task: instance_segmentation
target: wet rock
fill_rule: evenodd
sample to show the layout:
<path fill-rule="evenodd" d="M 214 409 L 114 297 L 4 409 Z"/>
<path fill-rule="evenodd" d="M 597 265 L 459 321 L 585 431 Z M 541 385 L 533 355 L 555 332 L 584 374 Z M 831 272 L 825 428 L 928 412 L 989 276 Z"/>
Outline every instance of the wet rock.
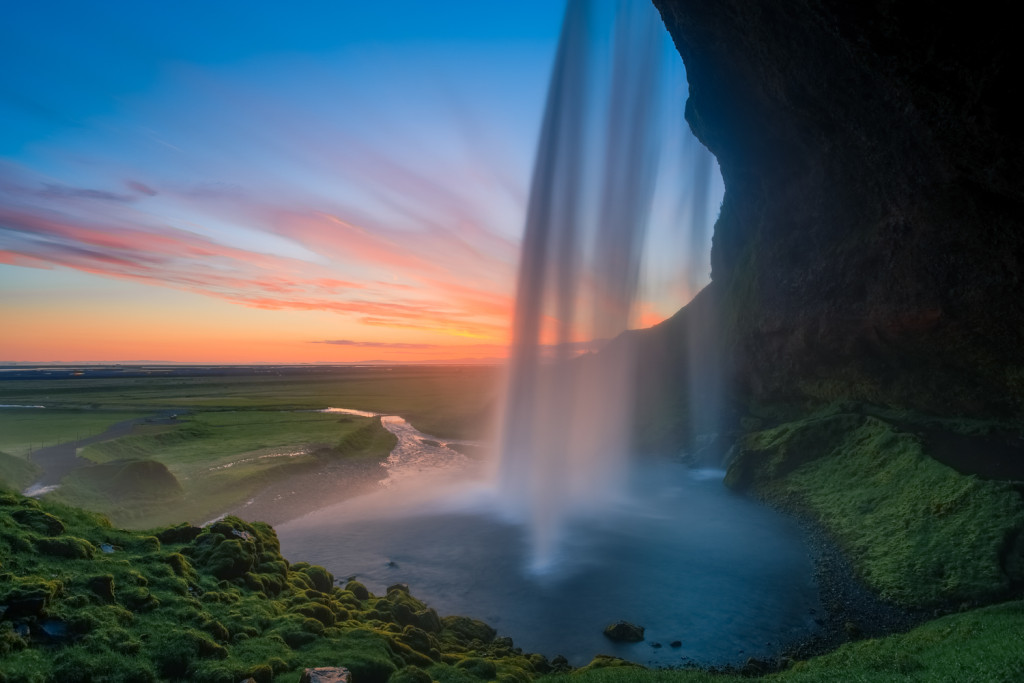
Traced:
<path fill-rule="evenodd" d="M 624 621 L 619 621 L 605 627 L 603 632 L 606 637 L 615 642 L 638 642 L 644 640 L 644 627 L 640 626 Z"/>
<path fill-rule="evenodd" d="M 298 683 L 351 683 L 351 673 L 346 667 L 319 667 L 315 668 L 306 668 L 303 672 Z"/>
<path fill-rule="evenodd" d="M 679 640 L 674 640 L 668 645 L 673 648 L 679 648 L 682 646 L 682 642 Z"/>
<path fill-rule="evenodd" d="M 87 581 L 87 587 L 102 600 L 107 603 L 113 603 L 115 599 L 114 588 L 114 579 L 112 575 L 95 576 Z"/>

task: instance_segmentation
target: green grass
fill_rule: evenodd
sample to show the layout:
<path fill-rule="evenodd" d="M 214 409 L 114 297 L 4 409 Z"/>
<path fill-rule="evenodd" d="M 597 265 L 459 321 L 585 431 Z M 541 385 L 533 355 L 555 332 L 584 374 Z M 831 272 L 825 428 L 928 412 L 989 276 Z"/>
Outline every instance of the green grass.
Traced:
<path fill-rule="evenodd" d="M 121 421 L 145 416 L 150 411 L 122 411 L 75 409 L 48 409 L 0 409 L 0 450 L 14 457 L 25 458 L 31 450 L 88 437 L 101 433 L 114 424 Z"/>
<path fill-rule="evenodd" d="M 361 431 L 370 421 L 361 417 L 307 412 L 331 406 L 402 415 L 422 431 L 444 438 L 479 438 L 487 432 L 499 389 L 499 372 L 493 367 L 369 367 L 311 369 L 308 374 L 285 370 L 280 375 L 272 368 L 246 375 L 189 377 L 157 371 L 152 376 L 0 381 L 0 403 L 47 405 L 46 410 L 0 410 L 0 451 L 16 457 L 43 443 L 54 444 L 98 433 L 117 421 L 169 410 L 181 412 L 173 424 L 137 424 L 127 436 L 86 446 L 80 454 L 92 462 L 111 465 L 115 469 L 72 472 L 54 495 L 62 501 L 106 513 L 119 524 L 136 527 L 187 518 L 199 523 L 235 506 L 271 483 L 309 472 L 330 460 L 382 460 L 394 445 L 394 439 L 381 428 Z M 104 485 L 103 476 L 127 478 L 125 464 L 142 460 L 163 463 L 181 487 L 176 496 L 171 482 L 149 497 Z M 37 474 L 31 466 L 0 454 L 0 481 L 21 489 Z"/>
<path fill-rule="evenodd" d="M 85 448 L 80 454 L 98 464 L 71 472 L 53 496 L 66 503 L 101 512 L 122 525 L 137 528 L 187 519 L 199 523 L 243 502 L 271 483 L 324 466 L 332 460 L 380 461 L 387 457 L 396 440 L 380 424 L 379 419 L 321 413 L 250 410 L 193 413 L 168 426 L 143 428 L 140 432 Z M 147 462 L 161 465 L 141 477 L 122 474 L 126 464 Z M 119 487 L 116 483 L 120 477 L 125 483 Z"/>
<path fill-rule="evenodd" d="M 821 523 L 845 551 L 861 578 L 884 598 L 908 606 L 923 607 L 964 603 L 980 604 L 1006 596 L 1012 584 L 1024 580 L 1020 556 L 1024 550 L 1024 502 L 1011 484 L 962 475 L 927 456 L 918 437 L 877 418 L 850 414 L 834 414 L 809 418 L 748 435 L 727 476 L 727 482 L 740 489 L 748 489 L 770 503 L 805 514 Z"/>
<path fill-rule="evenodd" d="M 239 376 L 210 376 L 188 377 L 156 373 L 151 377 L 79 378 L 63 380 L 0 380 L 0 403 L 45 405 L 49 408 L 77 410 L 85 408 L 151 412 L 162 409 L 257 409 L 280 410 L 313 409 L 329 407 L 351 408 L 402 415 L 421 431 L 447 438 L 478 438 L 487 432 L 500 390 L 500 370 L 492 367 L 398 367 L 328 368 L 305 375 L 264 373 Z"/>
<path fill-rule="evenodd" d="M 22 490 L 35 481 L 39 473 L 39 468 L 25 459 L 16 457 L 0 451 L 0 486 L 7 485 Z"/>
<path fill-rule="evenodd" d="M 239 460 L 241 456 L 256 457 L 303 450 L 316 445 L 333 446 L 370 419 L 323 413 L 250 410 L 246 411 L 199 412 L 181 417 L 172 427 L 139 433 L 89 446 L 81 450 L 80 455 L 94 462 L 106 462 L 117 459 L 134 458 L 155 458 L 166 464 L 177 476 L 187 478 Z"/>

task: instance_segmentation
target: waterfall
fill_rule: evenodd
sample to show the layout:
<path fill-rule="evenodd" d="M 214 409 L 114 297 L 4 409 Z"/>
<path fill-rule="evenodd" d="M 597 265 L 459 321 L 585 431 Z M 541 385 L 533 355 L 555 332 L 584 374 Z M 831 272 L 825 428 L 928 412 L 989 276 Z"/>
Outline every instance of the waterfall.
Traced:
<path fill-rule="evenodd" d="M 666 92 L 667 34 L 655 9 L 647 2 L 618 2 L 614 8 L 580 0 L 569 0 L 547 97 L 532 181 L 519 270 L 507 393 L 499 446 L 498 505 L 528 526 L 533 570 L 543 572 L 556 563 L 567 519 L 611 507 L 621 494 L 630 433 L 633 355 L 630 343 L 620 338 L 598 355 L 579 356 L 624 333 L 635 320 L 634 302 L 640 282 L 643 245 L 657 183 L 667 126 L 681 124 L 681 106 L 676 120 L 669 121 L 665 111 L 670 98 L 680 94 Z M 697 232 L 707 233 L 707 179 L 693 182 L 705 195 L 690 202 Z M 704 164 L 710 177 L 709 153 L 698 145 L 690 145 L 699 160 L 677 159 L 679 166 Z M 678 198 L 680 188 L 669 189 Z"/>

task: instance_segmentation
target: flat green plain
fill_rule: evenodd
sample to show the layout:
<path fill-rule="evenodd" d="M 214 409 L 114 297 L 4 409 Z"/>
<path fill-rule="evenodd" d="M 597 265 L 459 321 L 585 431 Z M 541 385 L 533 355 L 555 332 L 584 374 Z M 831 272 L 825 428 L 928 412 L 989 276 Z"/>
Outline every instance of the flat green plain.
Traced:
<path fill-rule="evenodd" d="M 39 448 L 96 435 L 122 420 L 140 419 L 129 434 L 79 448 L 77 455 L 93 464 L 66 475 L 53 498 L 107 515 L 118 525 L 139 528 L 187 519 L 198 523 L 233 507 L 272 484 L 343 462 L 374 467 L 387 456 L 395 441 L 376 418 L 315 411 L 330 407 L 400 415 L 424 432 L 444 438 L 482 438 L 490 427 L 500 387 L 500 372 L 494 367 L 363 367 L 357 368 L 293 369 L 255 368 L 244 374 L 188 374 L 187 369 L 157 370 L 147 376 L 10 380 L 0 381 L 0 404 L 46 406 L 41 409 L 0 409 L 0 483 L 22 489 L 36 474 L 30 455 Z"/>

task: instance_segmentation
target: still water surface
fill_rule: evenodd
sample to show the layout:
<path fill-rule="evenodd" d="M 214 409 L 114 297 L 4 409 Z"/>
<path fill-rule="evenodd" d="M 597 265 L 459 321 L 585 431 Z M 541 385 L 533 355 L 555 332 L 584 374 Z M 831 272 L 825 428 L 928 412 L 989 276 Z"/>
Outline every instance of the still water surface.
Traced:
<path fill-rule="evenodd" d="M 693 471 L 677 463 L 650 462 L 634 467 L 622 501 L 608 501 L 608 514 L 572 522 L 557 566 L 545 574 L 530 573 L 522 527 L 503 519 L 489 504 L 490 492 L 485 485 L 452 477 L 453 463 L 449 458 L 440 469 L 444 476 L 434 477 L 408 440 L 400 440 L 419 474 L 404 477 L 401 458 L 390 461 L 391 485 L 378 492 L 344 502 L 277 527 L 285 555 L 324 565 L 341 580 L 354 575 L 377 595 L 397 581 L 409 584 L 413 593 L 443 614 L 461 614 L 484 620 L 525 650 L 566 656 L 573 665 L 583 665 L 598 653 L 615 655 L 650 666 L 733 663 L 777 654 L 781 645 L 815 632 L 815 616 L 821 612 L 812 565 L 801 530 L 789 519 L 730 492 L 721 482 L 721 471 Z M 615 644 L 602 635 L 603 626 L 621 618 L 646 627 L 646 641 L 634 644 Z M 421 434 L 406 431 L 408 439 L 420 439 L 428 449 L 440 445 Z"/>

